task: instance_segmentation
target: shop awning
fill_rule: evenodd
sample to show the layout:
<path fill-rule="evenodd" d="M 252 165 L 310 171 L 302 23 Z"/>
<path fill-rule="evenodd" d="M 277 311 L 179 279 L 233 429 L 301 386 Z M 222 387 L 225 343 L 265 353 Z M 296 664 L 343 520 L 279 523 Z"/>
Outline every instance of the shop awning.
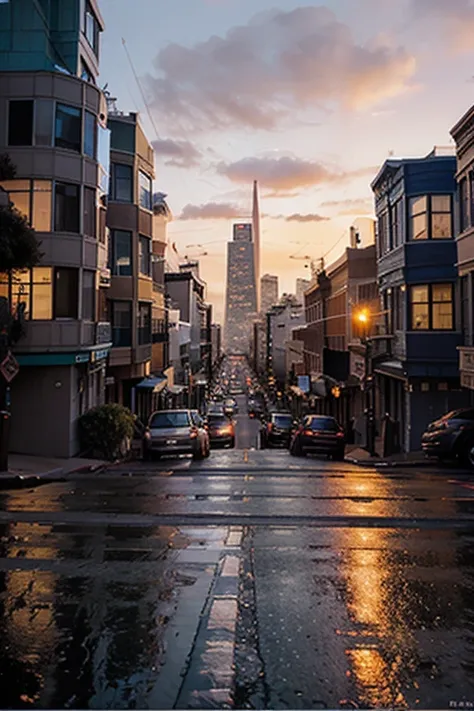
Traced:
<path fill-rule="evenodd" d="M 162 391 L 166 387 L 167 383 L 167 379 L 164 377 L 154 376 L 150 376 L 145 378 L 139 383 L 135 387 L 139 390 L 145 390 L 150 391 L 154 393 L 158 393 Z"/>

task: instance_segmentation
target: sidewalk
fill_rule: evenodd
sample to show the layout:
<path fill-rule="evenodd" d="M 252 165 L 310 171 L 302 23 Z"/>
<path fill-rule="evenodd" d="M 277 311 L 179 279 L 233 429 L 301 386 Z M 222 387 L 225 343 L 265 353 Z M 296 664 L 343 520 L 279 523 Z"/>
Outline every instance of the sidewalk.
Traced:
<path fill-rule="evenodd" d="M 346 461 L 358 465 L 367 467 L 426 467 L 438 464 L 437 460 L 428 458 L 420 451 L 396 454 L 385 458 L 379 456 L 373 457 L 364 449 L 357 446 L 351 445 L 346 448 Z"/>
<path fill-rule="evenodd" d="M 100 460 L 75 457 L 66 459 L 60 458 L 49 458 L 17 454 L 9 454 L 9 472 L 0 472 L 0 489 L 13 488 L 22 488 L 26 486 L 33 486 L 48 482 L 64 480 L 68 474 L 84 471 L 98 471 L 111 463 Z"/>

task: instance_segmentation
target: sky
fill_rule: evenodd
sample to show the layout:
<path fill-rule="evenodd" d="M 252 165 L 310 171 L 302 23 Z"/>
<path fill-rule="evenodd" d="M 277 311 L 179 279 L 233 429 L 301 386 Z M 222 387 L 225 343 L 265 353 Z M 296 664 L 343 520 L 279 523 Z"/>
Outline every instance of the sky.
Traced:
<path fill-rule="evenodd" d="M 181 257 L 198 258 L 217 320 L 222 318 L 225 277 L 226 242 L 231 239 L 233 222 L 250 217 L 253 179 L 259 180 L 262 218 L 262 273 L 278 274 L 281 292 L 295 291 L 295 278 L 308 276 L 305 255 L 332 263 L 349 244 L 349 229 L 356 219 L 374 215 L 370 183 L 387 157 L 425 156 L 435 146 L 453 146 L 449 131 L 474 101 L 474 0 L 328 0 L 319 3 L 298 0 L 98 0 L 107 27 L 102 40 L 100 80 L 117 100 L 120 111 L 139 111 L 145 131 L 156 151 L 156 190 L 166 193 L 174 218 L 169 227 L 169 240 L 176 243 Z"/>

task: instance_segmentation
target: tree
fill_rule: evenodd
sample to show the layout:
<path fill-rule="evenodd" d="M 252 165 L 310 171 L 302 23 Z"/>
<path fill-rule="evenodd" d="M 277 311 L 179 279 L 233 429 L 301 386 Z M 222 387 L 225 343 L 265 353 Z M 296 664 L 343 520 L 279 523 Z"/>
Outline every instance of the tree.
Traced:
<path fill-rule="evenodd" d="M 6 205 L 0 205 L 0 272 L 6 272 L 10 274 L 14 270 L 22 270 L 31 268 L 39 264 L 43 255 L 40 250 L 40 245 L 35 232 L 26 219 L 9 201 Z M 0 159 L 0 181 L 14 179 L 16 172 L 15 167 L 7 154 L 1 154 Z"/>
<path fill-rule="evenodd" d="M 1 181 L 14 180 L 16 176 L 16 168 L 7 154 L 1 154 L 0 159 L 0 272 L 8 274 L 8 281 L 10 285 L 13 271 L 30 269 L 39 264 L 43 255 L 35 232 L 26 219 L 14 206 L 8 199 L 8 194 L 1 186 Z M 23 334 L 23 320 L 25 305 L 20 303 L 14 310 L 6 297 L 0 297 L 0 363 L 8 356 L 12 344 L 19 340 Z M 2 414 L 0 432 L 0 471 L 8 471 L 9 430 L 10 422 L 8 388 L 6 379 L 0 374 L 0 410 Z"/>

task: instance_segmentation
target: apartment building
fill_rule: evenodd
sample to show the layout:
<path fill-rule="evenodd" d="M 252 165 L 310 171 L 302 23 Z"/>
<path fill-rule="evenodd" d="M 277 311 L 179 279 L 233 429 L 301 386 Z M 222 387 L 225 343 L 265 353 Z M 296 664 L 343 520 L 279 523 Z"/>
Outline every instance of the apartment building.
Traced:
<path fill-rule="evenodd" d="M 113 103 L 109 100 L 109 127 L 111 132 L 110 185 L 108 200 L 107 221 L 110 236 L 109 257 L 111 283 L 108 295 L 108 310 L 112 327 L 112 346 L 107 371 L 109 399 L 130 407 L 132 403 L 132 389 L 151 372 L 153 283 L 152 275 L 153 201 L 154 152 L 144 133 L 137 114 L 124 115 L 116 110 Z"/>
<path fill-rule="evenodd" d="M 28 454 L 66 457 L 79 453 L 77 420 L 83 412 L 104 400 L 106 362 L 111 345 L 111 331 L 106 308 L 106 293 L 109 287 L 105 210 L 109 171 L 109 137 L 106 100 L 96 83 L 99 69 L 100 39 L 104 26 L 96 1 L 61 0 L 61 13 L 58 1 L 23 0 L 0 5 L 0 153 L 7 153 L 16 168 L 16 179 L 1 183 L 12 202 L 30 221 L 42 243 L 43 260 L 39 267 L 1 279 L 1 293 L 8 297 L 13 309 L 24 304 L 27 332 L 14 349 L 21 369 L 11 384 L 11 450 Z"/>
<path fill-rule="evenodd" d="M 351 363 L 350 344 L 354 341 L 353 324 L 353 313 L 362 308 L 367 309 L 369 313 L 376 314 L 380 311 L 376 269 L 376 257 L 375 244 L 364 248 L 352 247 L 346 249 L 339 259 L 318 274 L 316 280 L 305 293 L 305 304 L 306 326 L 294 333 L 294 340 L 303 342 L 305 371 L 312 379 L 312 392 L 318 398 L 314 404 L 318 411 L 333 414 L 346 426 L 352 418 L 357 418 L 363 409 L 360 381 L 354 373 Z"/>
<path fill-rule="evenodd" d="M 459 279 L 460 295 L 460 309 L 462 336 L 462 342 L 459 348 L 460 358 L 459 362 L 461 385 L 470 392 L 470 403 L 474 404 L 474 221 L 474 105 L 465 114 L 452 129 L 451 134 L 456 144 L 457 164 L 458 207 L 455 228 L 457 243 L 457 267 Z"/>
<path fill-rule="evenodd" d="M 458 362 L 458 349 L 463 343 L 461 317 L 454 306 L 457 298 L 458 261 L 454 214 L 456 191 L 456 157 L 435 148 L 428 156 L 422 158 L 386 160 L 372 184 L 378 223 L 377 246 L 377 270 L 387 339 L 379 339 L 373 344 L 374 370 L 376 377 L 376 392 L 381 393 L 377 409 L 379 414 L 389 413 L 398 424 L 401 450 L 406 451 L 419 449 L 421 436 L 429 422 L 441 415 L 466 403 L 467 393 L 461 391 Z"/>

